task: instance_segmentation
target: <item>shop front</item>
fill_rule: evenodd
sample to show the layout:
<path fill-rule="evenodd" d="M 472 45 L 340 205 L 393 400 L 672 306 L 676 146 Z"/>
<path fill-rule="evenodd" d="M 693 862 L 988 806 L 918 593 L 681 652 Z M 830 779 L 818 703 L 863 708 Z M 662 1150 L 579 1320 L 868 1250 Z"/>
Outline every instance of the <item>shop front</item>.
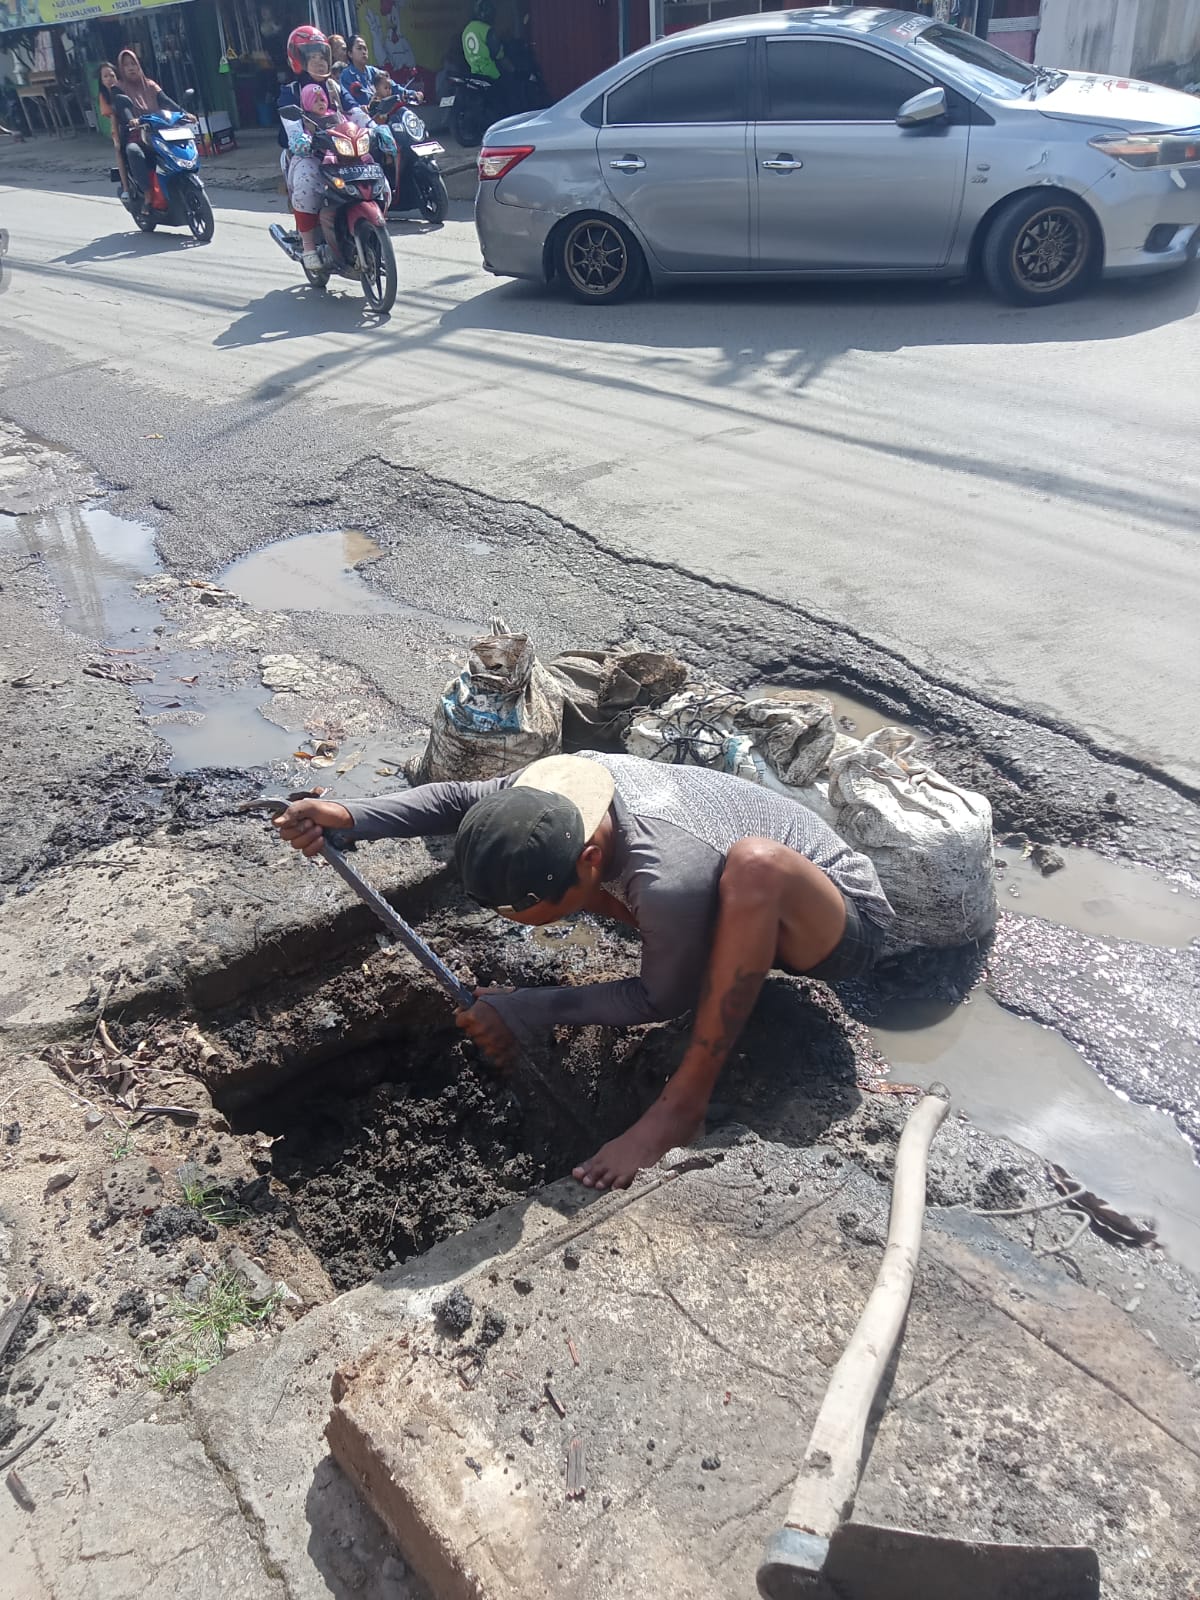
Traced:
<path fill-rule="evenodd" d="M 97 96 L 100 63 L 115 60 L 122 49 L 134 48 L 147 74 L 177 101 L 191 88 L 196 92 L 196 109 L 207 118 L 227 122 L 232 100 L 227 84 L 219 20 L 214 0 L 94 0 L 0 0 L 0 49 L 7 43 L 16 62 L 14 92 L 29 132 L 61 132 L 87 127 L 108 134 L 110 128 Z"/>

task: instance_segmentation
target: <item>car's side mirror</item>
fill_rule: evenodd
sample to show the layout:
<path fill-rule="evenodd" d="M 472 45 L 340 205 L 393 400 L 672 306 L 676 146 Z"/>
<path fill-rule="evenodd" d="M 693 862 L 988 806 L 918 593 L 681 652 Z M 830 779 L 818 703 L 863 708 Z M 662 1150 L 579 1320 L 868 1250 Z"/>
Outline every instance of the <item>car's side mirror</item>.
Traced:
<path fill-rule="evenodd" d="M 941 119 L 948 114 L 948 103 L 945 88 L 933 87 L 919 93 L 903 103 L 895 117 L 897 125 L 903 127 L 915 127 Z"/>

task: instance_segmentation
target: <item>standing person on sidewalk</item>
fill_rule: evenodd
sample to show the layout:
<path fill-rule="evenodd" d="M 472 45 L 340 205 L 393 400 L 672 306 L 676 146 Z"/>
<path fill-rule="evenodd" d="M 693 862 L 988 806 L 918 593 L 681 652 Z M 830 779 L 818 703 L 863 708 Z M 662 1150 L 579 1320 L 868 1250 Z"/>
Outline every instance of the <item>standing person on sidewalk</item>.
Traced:
<path fill-rule="evenodd" d="M 325 830 L 349 830 L 352 839 L 456 834 L 455 857 L 468 896 L 511 921 L 538 927 L 585 910 L 636 927 L 642 942 L 640 975 L 602 984 L 479 992 L 476 1003 L 455 1020 L 501 1066 L 518 1048 L 560 1025 L 631 1025 L 666 1020 L 694 1008 L 693 1030 L 680 1065 L 653 1107 L 573 1172 L 586 1187 L 627 1188 L 637 1173 L 700 1132 L 715 1083 L 772 969 L 835 981 L 864 974 L 879 959 L 893 914 L 870 859 L 854 851 L 812 812 L 797 802 L 725 773 L 589 752 L 542 759 L 519 773 L 487 781 L 435 783 L 394 795 L 341 803 L 309 799 L 295 802 L 274 821 L 286 840 L 309 855 L 319 852 Z"/>

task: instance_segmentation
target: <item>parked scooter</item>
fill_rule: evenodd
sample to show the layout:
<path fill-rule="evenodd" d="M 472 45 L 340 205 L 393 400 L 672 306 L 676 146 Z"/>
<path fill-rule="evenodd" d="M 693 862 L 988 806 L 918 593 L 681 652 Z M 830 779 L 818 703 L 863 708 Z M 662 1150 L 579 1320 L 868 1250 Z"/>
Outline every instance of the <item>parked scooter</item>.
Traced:
<path fill-rule="evenodd" d="M 160 223 L 171 226 L 187 226 L 198 244 L 210 243 L 216 226 L 213 211 L 200 175 L 195 122 L 191 115 L 175 111 L 158 111 L 141 115 L 130 127 L 126 150 L 129 184 L 124 203 L 139 230 L 151 234 Z M 111 169 L 110 178 L 119 184 L 120 171 Z M 194 91 L 188 90 L 184 100 L 194 100 Z"/>
<path fill-rule="evenodd" d="M 448 211 L 449 197 L 435 157 L 445 152 L 438 141 L 429 138 L 425 123 L 415 108 L 423 102 L 422 92 L 397 86 L 399 93 L 373 103 L 368 109 L 375 121 L 389 126 L 397 146 L 396 170 L 390 210 L 399 213 L 416 210 L 430 223 L 442 223 Z"/>
<path fill-rule="evenodd" d="M 384 315 L 394 306 L 397 290 L 397 266 L 382 207 L 385 184 L 384 170 L 370 156 L 370 130 L 346 124 L 336 117 L 312 118 L 296 107 L 283 107 L 278 114 L 286 121 L 302 120 L 313 133 L 313 153 L 322 159 L 319 168 L 324 185 L 321 218 L 325 237 L 319 248 L 323 265 L 318 269 L 303 268 L 311 287 L 324 291 L 332 274 L 360 281 L 369 308 Z M 275 223 L 269 229 L 272 238 L 290 258 L 302 265 L 303 248 L 298 233 Z"/>
<path fill-rule="evenodd" d="M 446 72 L 452 92 L 441 94 L 440 106 L 449 110 L 451 130 L 456 141 L 467 149 L 481 144 L 488 126 L 505 117 L 543 108 L 551 102 L 532 48 L 521 39 L 505 41 L 505 54 L 512 70 L 499 80 L 471 73 L 460 54 L 458 69 Z"/>

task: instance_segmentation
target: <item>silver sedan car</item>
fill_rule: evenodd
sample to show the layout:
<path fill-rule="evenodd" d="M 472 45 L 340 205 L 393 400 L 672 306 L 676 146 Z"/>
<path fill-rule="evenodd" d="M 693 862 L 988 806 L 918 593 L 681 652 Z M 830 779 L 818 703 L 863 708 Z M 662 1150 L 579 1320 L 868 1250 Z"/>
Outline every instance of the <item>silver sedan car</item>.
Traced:
<path fill-rule="evenodd" d="M 1147 83 L 1028 66 L 966 32 L 901 10 L 839 7 L 737 17 L 677 34 L 628 57 L 546 111 L 506 119 L 490 128 L 480 155 L 476 223 L 487 269 L 499 275 L 563 283 L 587 304 L 626 300 L 647 284 L 725 276 L 752 278 L 818 275 L 959 277 L 978 269 L 996 294 L 1017 304 L 1050 304 L 1104 275 L 1151 273 L 1180 266 L 1200 247 L 1200 98 Z"/>

